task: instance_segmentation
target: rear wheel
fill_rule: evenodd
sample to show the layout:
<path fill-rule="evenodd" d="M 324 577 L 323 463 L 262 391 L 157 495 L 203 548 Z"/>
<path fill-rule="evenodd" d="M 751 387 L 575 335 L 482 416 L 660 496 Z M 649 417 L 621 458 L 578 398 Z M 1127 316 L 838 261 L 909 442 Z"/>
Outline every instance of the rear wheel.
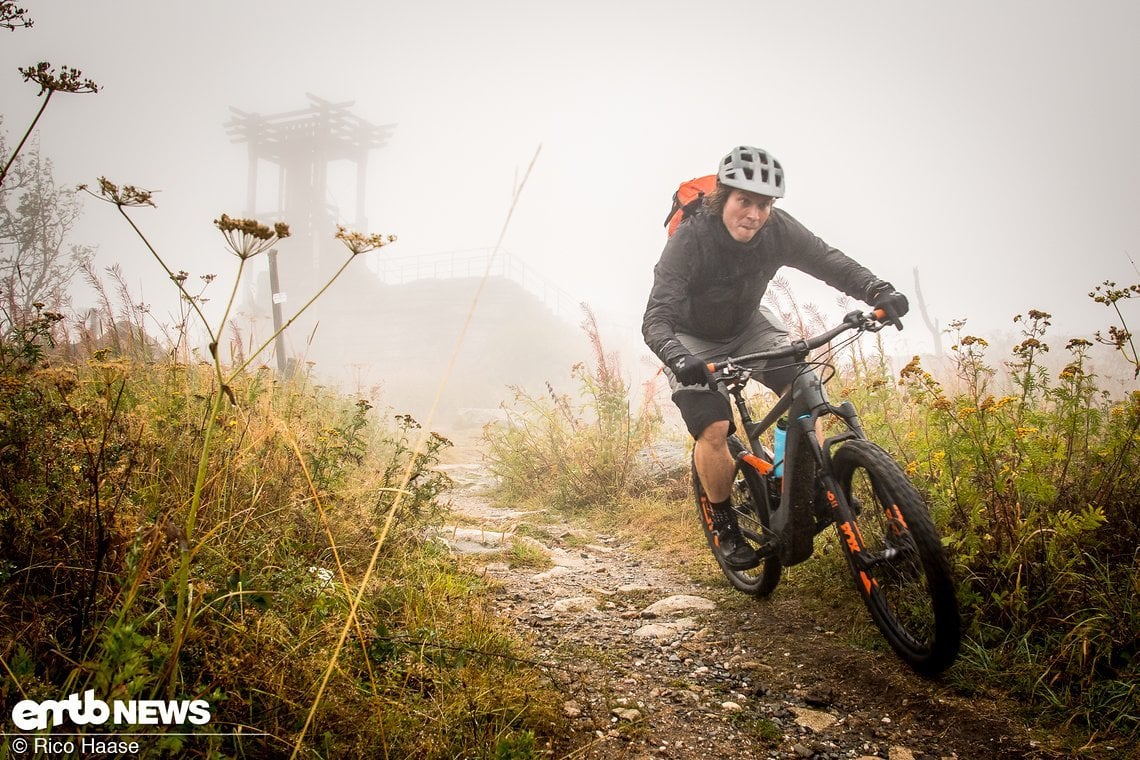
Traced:
<path fill-rule="evenodd" d="M 853 576 L 872 617 L 896 653 L 916 671 L 929 677 L 941 673 L 956 659 L 960 641 L 959 609 L 950 566 L 939 536 L 923 500 L 896 462 L 884 450 L 869 441 L 856 440 L 845 443 L 836 451 L 833 460 L 837 480 L 855 515 L 856 529 L 845 523 L 838 525 L 840 543 L 847 554 Z M 854 552 L 856 535 L 862 538 L 863 550 Z"/>
<path fill-rule="evenodd" d="M 766 489 L 757 471 L 736 457 L 746 449 L 737 436 L 728 436 L 729 452 L 737 462 L 732 491 L 732 502 L 736 510 L 739 527 L 749 544 L 759 551 L 759 538 L 765 534 L 770 523 L 769 505 Z M 757 597 L 769 596 L 779 582 L 782 568 L 779 559 L 774 556 L 763 559 L 757 567 L 746 570 L 735 570 L 727 566 L 714 543 L 714 538 L 708 525 L 702 517 L 701 522 L 709 547 L 720 568 L 733 587 L 742 592 Z M 694 465 L 692 466 L 692 478 L 699 514 L 705 493 Z"/>

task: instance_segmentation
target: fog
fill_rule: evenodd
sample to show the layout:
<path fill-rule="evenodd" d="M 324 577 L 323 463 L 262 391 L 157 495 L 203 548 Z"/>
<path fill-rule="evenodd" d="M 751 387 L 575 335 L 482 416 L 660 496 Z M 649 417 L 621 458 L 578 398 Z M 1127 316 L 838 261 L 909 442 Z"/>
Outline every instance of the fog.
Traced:
<path fill-rule="evenodd" d="M 1140 92 L 1133 81 L 1140 66 L 1140 6 L 1133 2 L 962 2 L 951 4 L 896 2 L 538 2 L 301 3 L 290 0 L 169 4 L 132 0 L 113 3 L 38 3 L 29 10 L 34 28 L 0 33 L 0 94 L 10 146 L 41 105 L 33 85 L 22 82 L 16 68 L 44 60 L 77 67 L 103 87 L 99 94 L 54 97 L 37 134 L 61 184 L 92 182 L 99 176 L 156 190 L 156 206 L 134 216 L 175 269 L 229 276 L 235 268 L 210 220 L 247 212 L 247 153 L 223 128 L 234 112 L 274 114 L 308 107 L 310 94 L 334 103 L 352 102 L 351 112 L 369 123 L 392 125 L 391 139 L 369 156 L 364 204 L 368 231 L 399 235 L 399 242 L 354 264 L 379 269 L 380 260 L 470 250 L 489 252 L 496 245 L 522 175 L 539 150 L 502 240 L 501 251 L 562 290 L 567 301 L 590 303 L 615 346 L 636 353 L 641 314 L 665 235 L 661 225 L 678 181 L 713 171 L 719 158 L 737 143 L 769 149 L 786 168 L 788 193 L 780 205 L 818 234 L 912 296 L 917 267 L 929 309 L 942 325 L 966 317 L 972 332 L 1011 331 L 1013 315 L 1035 308 L 1053 313 L 1056 332 L 1087 334 L 1107 326 L 1111 313 L 1085 295 L 1104 279 L 1134 283 L 1140 225 Z M 174 309 L 173 289 L 113 208 L 89 201 L 72 241 L 98 245 L 98 265 L 121 264 L 133 289 L 159 314 Z M 334 166 L 328 200 L 354 225 L 357 187 L 351 171 Z M 900 355 L 931 350 L 931 336 L 916 316 L 889 344 Z M 801 298 L 838 315 L 835 293 L 807 277 L 791 277 Z"/>

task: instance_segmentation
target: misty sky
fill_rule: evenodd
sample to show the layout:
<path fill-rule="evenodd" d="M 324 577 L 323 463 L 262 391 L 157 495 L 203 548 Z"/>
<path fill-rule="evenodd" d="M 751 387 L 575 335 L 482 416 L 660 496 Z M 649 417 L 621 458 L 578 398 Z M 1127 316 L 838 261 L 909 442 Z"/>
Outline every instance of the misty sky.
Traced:
<path fill-rule="evenodd" d="M 304 3 L 291 0 L 176 3 L 131 1 L 29 3 L 33 29 L 0 33 L 0 99 L 10 146 L 39 106 L 34 85 L 23 83 L 15 68 L 43 60 L 77 67 L 104 87 L 100 94 L 53 98 L 38 135 L 61 183 L 91 182 L 99 176 L 156 190 L 158 207 L 136 217 L 175 266 L 195 274 L 232 271 L 211 219 L 245 212 L 247 154 L 223 130 L 231 106 L 265 115 L 307 107 L 306 92 L 334 102 L 355 100 L 354 113 L 375 124 L 396 124 L 390 143 L 370 156 L 367 204 L 369 231 L 399 234 L 399 243 L 377 255 L 404 256 L 494 246 L 518 179 L 541 143 L 539 156 L 505 238 L 504 248 L 594 307 L 613 329 L 636 333 L 664 236 L 661 224 L 677 182 L 710 171 L 733 144 L 750 143 L 769 149 L 787 169 L 788 196 L 780 204 L 815 232 L 909 294 L 918 266 L 932 313 L 943 323 L 966 316 L 975 332 L 1012 329 L 1011 316 L 1034 307 L 1052 312 L 1059 332 L 1102 329 L 1111 315 L 1084 295 L 1103 279 L 1138 282 L 1140 174 L 1139 4 L 1132 2 L 702 2 L 352 2 Z M 98 244 L 100 265 L 120 262 L 149 302 L 173 301 L 169 287 L 111 208 L 90 202 L 74 241 Z M 905 354 L 930 338 L 917 319 L 896 339 Z M 804 280 L 803 297 L 839 314 L 832 292 Z M 330 192 L 352 222 L 353 184 L 347 180 Z"/>

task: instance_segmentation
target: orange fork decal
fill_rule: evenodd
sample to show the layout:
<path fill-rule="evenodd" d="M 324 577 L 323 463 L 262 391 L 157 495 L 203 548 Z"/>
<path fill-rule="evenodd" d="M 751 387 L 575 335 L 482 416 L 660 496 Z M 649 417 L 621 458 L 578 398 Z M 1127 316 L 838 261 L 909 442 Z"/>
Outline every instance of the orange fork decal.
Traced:
<path fill-rule="evenodd" d="M 851 522 L 845 522 L 840 525 L 840 530 L 844 535 L 846 544 L 849 551 L 853 553 L 857 553 L 861 550 L 860 542 L 856 534 L 857 529 Z"/>
<path fill-rule="evenodd" d="M 847 546 L 853 552 L 860 552 L 864 545 L 861 532 L 856 524 L 851 522 L 845 522 L 840 525 L 840 529 L 844 534 Z"/>
<path fill-rule="evenodd" d="M 853 554 L 860 552 L 862 545 L 862 537 L 857 525 L 849 522 L 845 522 L 840 525 L 840 529 L 844 536 L 848 550 Z M 864 592 L 869 596 L 873 588 L 878 585 L 876 580 L 868 575 L 866 571 L 859 570 L 859 579 L 862 583 Z M 829 492 L 828 496 L 833 496 Z"/>

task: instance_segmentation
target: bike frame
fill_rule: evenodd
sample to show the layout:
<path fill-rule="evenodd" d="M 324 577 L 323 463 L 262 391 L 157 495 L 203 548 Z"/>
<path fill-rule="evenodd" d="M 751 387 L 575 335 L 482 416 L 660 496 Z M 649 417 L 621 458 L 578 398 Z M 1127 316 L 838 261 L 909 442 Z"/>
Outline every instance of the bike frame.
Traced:
<path fill-rule="evenodd" d="M 787 411 L 789 422 L 784 452 L 782 484 L 778 508 L 769 510 L 771 517 L 769 529 L 777 539 L 781 563 L 787 566 L 801 562 L 811 556 L 813 532 L 792 531 L 793 521 L 807 519 L 798 511 L 810 510 L 810 504 L 803 501 L 804 489 L 808 489 L 809 499 L 813 497 L 815 483 L 797 483 L 796 461 L 800 447 L 805 445 L 815 461 L 817 477 L 823 485 L 840 534 L 858 556 L 864 546 L 852 510 L 835 479 L 831 459 L 831 451 L 844 440 L 866 438 L 853 404 L 848 400 L 834 406 L 827 398 L 820 377 L 806 366 L 762 420 L 754 422 L 744 396 L 744 389 L 751 378 L 752 370 L 741 363 L 788 358 L 804 364 L 810 351 L 829 342 L 843 332 L 852 329 L 873 331 L 882 327 L 870 321 L 880 317 L 879 312 L 869 315 L 857 311 L 847 314 L 842 324 L 812 339 L 797 341 L 787 348 L 737 357 L 709 365 L 709 370 L 736 369 L 738 379 L 726 386 L 738 409 L 747 441 L 746 450 L 737 457 L 761 475 L 767 476 L 772 470 L 759 438 Z M 815 434 L 816 421 L 826 415 L 835 415 L 843 420 L 848 429 L 819 442 Z M 768 538 L 752 534 L 748 537 L 760 544 L 768 543 Z"/>

